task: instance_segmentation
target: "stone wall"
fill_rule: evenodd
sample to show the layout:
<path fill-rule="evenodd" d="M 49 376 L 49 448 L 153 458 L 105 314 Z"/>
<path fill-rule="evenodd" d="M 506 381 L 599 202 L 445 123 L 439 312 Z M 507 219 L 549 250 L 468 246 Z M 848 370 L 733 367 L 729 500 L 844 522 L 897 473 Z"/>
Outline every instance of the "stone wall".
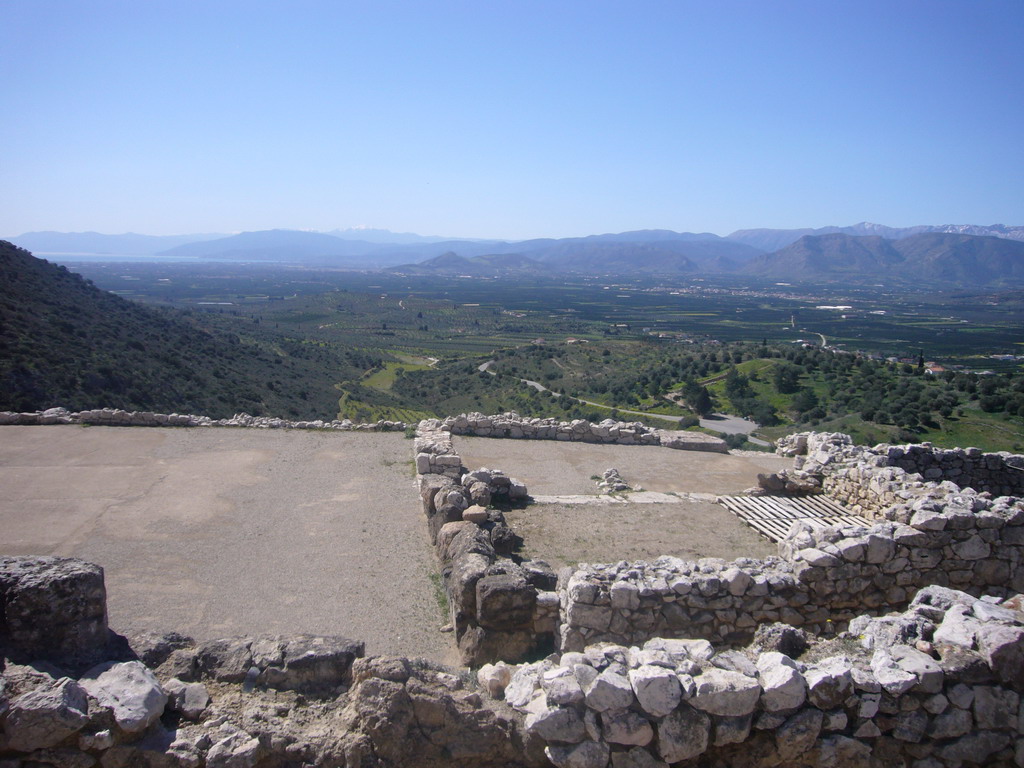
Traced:
<path fill-rule="evenodd" d="M 1000 605 L 945 588 L 930 587 L 921 591 L 905 613 L 882 618 L 858 617 L 852 634 L 830 641 L 817 641 L 790 627 L 774 626 L 761 631 L 753 647 L 719 652 L 704 640 L 651 638 L 639 647 L 600 643 L 515 669 L 503 691 L 506 702 L 524 714 L 526 733 L 545 742 L 547 755 L 556 767 L 590 766 L 597 768 L 656 768 L 674 764 L 713 766 L 867 766 L 911 765 L 936 768 L 969 765 L 1020 765 L 1024 755 L 1024 721 L 1019 717 L 1024 673 L 1024 620 L 1019 600 Z"/>
<path fill-rule="evenodd" d="M 291 421 L 274 417 L 262 417 L 239 413 L 228 419 L 214 419 L 204 416 L 184 414 L 163 414 L 115 409 L 98 409 L 75 412 L 62 408 L 54 408 L 43 411 L 35 412 L 0 412 L 0 425 L 29 425 L 84 424 L 99 426 L 193 427 L 238 427 L 272 429 L 309 429 L 351 431 L 405 431 L 406 423 L 383 420 L 371 423 L 354 423 L 349 420 L 332 420 Z"/>
<path fill-rule="evenodd" d="M 946 481 L 933 483 L 889 465 L 885 454 L 857 448 L 844 436 L 810 436 L 801 470 L 817 480 L 826 492 L 871 519 L 868 526 L 846 526 L 812 529 L 807 523 L 795 523 L 779 548 L 780 558 L 685 562 L 671 556 L 648 562 L 580 566 L 562 581 L 559 646 L 564 651 L 577 651 L 597 641 L 639 645 L 651 637 L 702 638 L 721 643 L 746 642 L 760 624 L 779 620 L 820 633 L 839 631 L 858 613 L 904 608 L 920 588 L 929 585 L 952 586 L 975 595 L 1024 592 L 1024 500 L 1017 497 L 997 497 Z"/>
<path fill-rule="evenodd" d="M 526 418 L 512 412 L 493 415 L 472 413 L 449 417 L 439 422 L 440 427 L 452 434 L 515 439 L 537 439 L 608 444 L 660 446 L 677 449 L 727 453 L 729 448 L 723 440 L 703 433 L 683 430 L 662 430 L 650 427 L 638 422 L 619 422 L 609 418 L 596 424 L 585 420 L 563 422 L 548 418 Z"/>
<path fill-rule="evenodd" d="M 452 671 L 398 657 L 363 658 L 363 644 L 342 638 L 301 635 L 221 639 L 199 643 L 177 634 L 107 639 L 102 569 L 82 561 L 32 557 L 0 559 L 0 606 L 7 606 L 0 643 L 0 765 L 4 768 L 128 768 L 262 768 L 291 765 L 379 768 L 383 766 L 430 768 L 533 768 L 547 764 L 540 745 L 528 745 L 519 718 L 504 707 L 489 706 Z M 27 625 L 27 611 L 32 611 L 36 627 Z"/>
<path fill-rule="evenodd" d="M 451 617 L 451 624 L 463 663 L 473 665 L 500 660 L 519 660 L 540 646 L 552 645 L 559 602 L 554 590 L 557 578 L 549 566 L 539 561 L 518 561 L 511 556 L 518 541 L 507 524 L 501 507 L 525 501 L 529 493 L 523 484 L 499 471 L 483 468 L 467 472 L 453 446 L 450 431 L 438 420 L 423 420 L 418 427 L 415 446 L 420 495 L 431 543 L 435 546 Z"/>

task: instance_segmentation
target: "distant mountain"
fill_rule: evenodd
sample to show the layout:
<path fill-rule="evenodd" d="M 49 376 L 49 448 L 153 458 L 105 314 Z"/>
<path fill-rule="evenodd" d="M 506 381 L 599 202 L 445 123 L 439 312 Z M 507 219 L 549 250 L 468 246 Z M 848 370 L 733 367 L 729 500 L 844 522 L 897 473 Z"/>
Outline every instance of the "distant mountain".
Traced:
<path fill-rule="evenodd" d="M 390 268 L 386 271 L 407 275 L 433 276 L 506 277 L 545 273 L 549 271 L 543 264 L 520 254 L 489 254 L 467 258 L 449 251 L 420 263 L 400 265 Z"/>
<path fill-rule="evenodd" d="M 823 280 L 842 279 L 885 279 L 897 282 L 968 284 L 1018 283 L 1024 281 L 1024 243 L 1003 238 L 929 232 L 910 235 L 901 239 L 888 239 L 878 236 L 856 236 L 839 233 L 801 237 L 798 241 L 775 252 L 758 256 L 741 268 L 740 272 L 774 278 Z"/>
<path fill-rule="evenodd" d="M 43 254 L 94 254 L 129 255 L 150 255 L 172 248 L 190 243 L 205 241 L 225 237 L 219 234 L 200 234 L 165 236 L 155 236 L 130 233 L 113 235 L 93 232 L 74 232 L 70 233 L 47 231 L 25 233 L 10 239 L 17 245 L 30 251 Z"/>
<path fill-rule="evenodd" d="M 305 231 L 276 229 L 263 231 L 247 232 L 215 240 L 183 245 L 158 253 L 161 257 L 234 259 L 248 261 L 270 261 L 344 267 L 363 268 L 380 266 L 380 261 L 368 256 L 380 248 L 378 244 L 354 240 L 344 240 L 333 235 Z"/>
<path fill-rule="evenodd" d="M 879 236 L 889 239 L 901 239 L 922 233 L 941 233 L 996 237 L 1024 242 L 1024 226 L 1007 226 L 998 224 L 989 226 L 973 225 L 922 225 L 903 228 L 897 228 L 865 222 L 843 227 L 831 226 L 814 229 L 810 228 L 796 229 L 757 229 L 739 230 L 728 235 L 726 239 L 746 244 L 764 251 L 771 252 L 785 247 L 805 236 L 818 236 L 828 234 L 843 234 L 857 236 Z"/>
<path fill-rule="evenodd" d="M 308 345 L 277 336 L 262 337 L 259 326 L 239 325 L 237 329 L 251 328 L 244 342 L 235 333 L 207 330 L 202 326 L 203 316 L 145 306 L 98 289 L 90 282 L 60 266 L 41 260 L 8 242 L 0 241 L 0 376 L 0 410 L 35 410 L 61 406 L 76 410 L 102 407 L 192 413 L 224 418 L 238 411 L 294 418 L 334 418 L 338 408 L 337 380 L 360 374 L 366 365 L 349 361 L 349 354 L 318 347 L 312 355 Z"/>
<path fill-rule="evenodd" d="M 443 242 L 452 239 L 438 236 L 424 236 L 413 233 L 397 233 L 384 229 L 358 227 L 354 228 L 336 229 L 325 233 L 346 240 L 354 240 L 379 244 L 410 244 Z"/>

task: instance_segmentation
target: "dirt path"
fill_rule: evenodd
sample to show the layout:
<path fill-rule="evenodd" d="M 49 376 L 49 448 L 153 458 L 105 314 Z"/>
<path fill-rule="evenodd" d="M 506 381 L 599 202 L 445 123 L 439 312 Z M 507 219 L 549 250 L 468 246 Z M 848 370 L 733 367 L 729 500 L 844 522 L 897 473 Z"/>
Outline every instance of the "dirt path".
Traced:
<path fill-rule="evenodd" d="M 451 663 L 458 661 L 448 635 L 437 631 L 448 620 L 437 604 L 432 577 L 438 570 L 427 540 L 411 464 L 411 443 L 398 434 L 329 433 L 212 429 L 61 427 L 0 427 L 0 554 L 50 554 L 79 557 L 102 565 L 106 573 L 111 628 L 123 633 L 176 630 L 200 639 L 260 633 L 308 633 L 345 636 L 365 641 L 368 653 L 401 653 Z"/>

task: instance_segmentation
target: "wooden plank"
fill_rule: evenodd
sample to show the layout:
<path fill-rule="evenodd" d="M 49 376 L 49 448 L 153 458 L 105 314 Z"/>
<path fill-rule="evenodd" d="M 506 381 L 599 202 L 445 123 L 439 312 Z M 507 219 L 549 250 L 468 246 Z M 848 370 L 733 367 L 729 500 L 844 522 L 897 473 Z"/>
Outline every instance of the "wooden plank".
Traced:
<path fill-rule="evenodd" d="M 751 527 L 775 541 L 782 541 L 795 521 L 803 521 L 817 529 L 835 525 L 871 526 L 871 521 L 850 513 L 850 511 L 832 500 L 822 496 L 793 497 L 765 496 L 721 496 L 717 501 Z"/>

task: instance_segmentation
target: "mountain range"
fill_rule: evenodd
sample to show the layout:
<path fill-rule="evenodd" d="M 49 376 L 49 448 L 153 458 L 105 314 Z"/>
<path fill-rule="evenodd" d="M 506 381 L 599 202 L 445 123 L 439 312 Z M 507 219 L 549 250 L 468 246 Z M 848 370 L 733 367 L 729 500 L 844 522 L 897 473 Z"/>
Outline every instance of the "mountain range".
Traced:
<path fill-rule="evenodd" d="M 613 277 L 639 274 L 734 274 L 793 280 L 877 280 L 884 269 L 893 280 L 942 284 L 1014 284 L 1024 281 L 1024 226 L 932 225 L 897 228 L 863 222 L 854 226 L 788 230 L 762 229 L 741 230 L 724 237 L 709 233 L 680 233 L 667 230 L 646 230 L 558 239 L 544 238 L 520 241 L 449 239 L 366 229 L 337 230 L 327 233 L 277 229 L 229 235 L 187 235 L 172 237 L 78 233 L 31 232 L 14 239 L 17 244 L 41 253 L 97 253 L 150 255 L 178 259 L 209 259 L 283 263 L 346 269 L 382 269 L 408 275 L 464 275 L 484 277 L 570 273 Z"/>

